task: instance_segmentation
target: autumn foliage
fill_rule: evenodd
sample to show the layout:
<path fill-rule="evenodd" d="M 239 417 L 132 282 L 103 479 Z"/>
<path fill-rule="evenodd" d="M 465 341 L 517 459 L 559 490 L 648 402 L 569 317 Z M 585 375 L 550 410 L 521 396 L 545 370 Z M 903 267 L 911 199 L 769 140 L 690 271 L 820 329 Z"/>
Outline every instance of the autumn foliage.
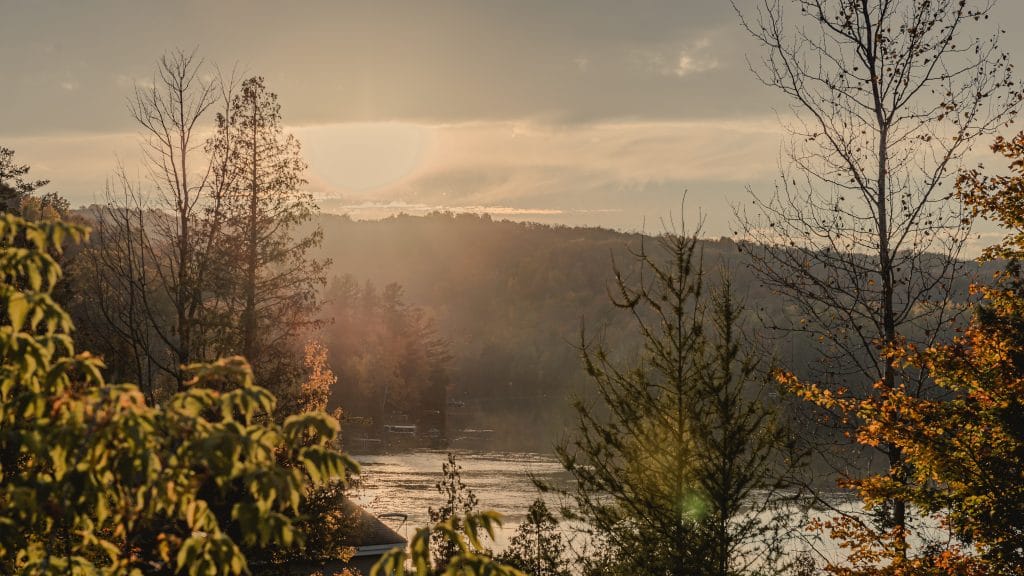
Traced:
<path fill-rule="evenodd" d="M 337 421 L 317 411 L 290 416 L 280 424 L 266 421 L 277 400 L 253 382 L 250 366 L 239 357 L 186 367 L 192 378 L 185 389 L 160 406 L 149 405 L 137 385 L 106 383 L 99 358 L 75 349 L 70 318 L 51 294 L 62 273 L 51 252 L 59 252 L 66 242 L 84 238 L 85 229 L 59 222 L 30 223 L 6 213 L 0 220 L 0 462 L 0 570 L 6 574 L 138 574 L 165 571 L 191 574 L 244 574 L 251 570 L 243 548 L 300 547 L 305 537 L 295 523 L 307 487 L 343 477 L 355 464 L 329 446 L 339 429 Z M 228 495 L 232 497 L 228 510 L 219 511 Z"/>
<path fill-rule="evenodd" d="M 921 371 L 936 385 L 936 393 L 925 397 L 911 393 L 902 386 L 889 387 L 879 381 L 871 398 L 860 399 L 802 382 L 789 373 L 778 374 L 780 381 L 796 394 L 855 423 L 851 435 L 863 446 L 886 444 L 899 448 L 907 464 L 904 468 L 842 482 L 856 491 L 869 509 L 898 498 L 910 502 L 921 517 L 931 517 L 947 538 L 929 540 L 917 533 L 919 545 L 904 558 L 895 545 L 901 535 L 867 524 L 852 516 L 841 516 L 818 522 L 815 527 L 830 534 L 848 554 L 847 564 L 828 568 L 834 574 L 1019 574 L 1024 572 L 1024 275 L 1019 262 L 1024 253 L 1024 133 L 1010 140 L 999 138 L 992 148 L 1011 160 L 1009 176 L 983 176 L 977 170 L 964 173 L 959 180 L 958 193 L 976 216 L 995 221 L 1011 231 L 1001 242 L 986 249 L 983 258 L 1005 258 L 1007 265 L 989 285 L 973 285 L 971 294 L 980 301 L 968 326 L 952 342 L 925 347 L 904 345 L 888 349 L 888 358 L 896 367 Z"/>

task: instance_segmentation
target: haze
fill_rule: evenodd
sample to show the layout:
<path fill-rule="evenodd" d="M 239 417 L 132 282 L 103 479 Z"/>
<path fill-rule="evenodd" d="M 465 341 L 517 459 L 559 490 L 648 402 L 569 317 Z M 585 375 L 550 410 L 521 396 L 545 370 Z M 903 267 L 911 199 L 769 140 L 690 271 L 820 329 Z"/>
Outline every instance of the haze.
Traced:
<path fill-rule="evenodd" d="M 678 207 L 682 192 L 689 190 L 688 212 L 706 214 L 706 235 L 729 234 L 730 203 L 744 200 L 746 186 L 768 191 L 776 174 L 781 138 L 777 115 L 786 113 L 785 102 L 751 76 L 746 59 L 759 57 L 726 1 L 606 2 L 302 2 L 283 8 L 278 2 L 86 3 L 4 1 L 0 33 L 0 77 L 4 77 L 4 106 L 0 107 L 0 139 L 75 205 L 96 201 L 117 158 L 136 166 L 137 137 L 124 103 L 134 84 L 150 81 L 156 59 L 170 48 L 194 49 L 211 64 L 263 75 L 281 98 L 285 119 L 304 144 L 311 184 L 323 211 L 363 218 L 438 210 L 484 212 L 515 219 L 632 230 L 658 228 L 658 220 Z M 997 9 L 998 21 L 1017 21 L 1024 15 L 1020 2 L 1002 2 Z M 1015 54 L 1023 53 L 1021 36 L 1008 34 L 1003 45 Z"/>

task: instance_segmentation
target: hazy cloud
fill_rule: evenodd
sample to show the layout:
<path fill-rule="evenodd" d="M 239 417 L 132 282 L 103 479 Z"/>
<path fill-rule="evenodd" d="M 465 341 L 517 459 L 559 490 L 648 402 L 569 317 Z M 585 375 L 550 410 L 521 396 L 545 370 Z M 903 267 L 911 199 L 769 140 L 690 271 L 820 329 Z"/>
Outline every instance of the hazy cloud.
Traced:
<path fill-rule="evenodd" d="M 125 88 L 152 76 L 154 63 L 169 49 L 195 49 L 211 63 L 229 68 L 235 64 L 263 76 L 280 95 L 289 121 L 306 124 L 363 121 L 453 122 L 531 118 L 562 122 L 595 122 L 624 119 L 674 119 L 732 115 L 772 95 L 743 72 L 709 82 L 688 82 L 697 72 L 718 69 L 725 60 L 741 62 L 746 41 L 727 2 L 652 0 L 639 4 L 605 0 L 553 2 L 542 0 L 502 3 L 449 0 L 430 2 L 312 0 L 284 8 L 269 0 L 252 0 L 243 11 L 232 3 L 185 2 L 140 4 L 111 0 L 86 3 L 42 1 L 7 5 L 0 27 L 0 52 L 14 56 L 0 60 L 0 77 L 5 78 L 5 106 L 0 111 L 0 129 L 8 135 L 73 130 L 107 131 L 131 128 L 123 108 Z M 81 98 L 73 107 L 56 105 L 56 95 L 40 88 L 34 79 L 53 70 L 72 71 L 82 81 Z M 639 52 L 659 61 L 658 74 L 636 69 L 631 55 Z M 698 42 L 716 33 L 714 55 Z M 115 78 L 115 83 L 85 82 L 88 77 Z"/>
<path fill-rule="evenodd" d="M 684 44 L 682 48 L 672 45 L 655 49 L 637 49 L 634 53 L 638 62 L 647 69 L 659 75 L 681 78 L 694 74 L 713 70 L 719 67 L 719 61 L 712 51 L 712 42 L 710 37 L 705 36 Z"/>
<path fill-rule="evenodd" d="M 468 206 L 414 203 L 396 201 L 388 202 L 364 202 L 356 204 L 345 203 L 342 199 L 325 198 L 320 201 L 324 210 L 332 213 L 347 214 L 357 218 L 379 218 L 401 213 L 419 215 L 442 211 L 461 213 L 490 214 L 496 216 L 526 217 L 531 216 L 537 217 L 556 216 L 564 214 L 565 210 L 558 209 L 513 207 L 497 205 L 479 206 Z"/>
<path fill-rule="evenodd" d="M 689 205 L 708 214 L 707 233 L 728 233 L 731 202 L 742 201 L 748 184 L 756 191 L 770 191 L 782 138 L 774 113 L 787 111 L 787 101 L 751 77 L 746 59 L 757 61 L 761 50 L 740 27 L 730 3 L 689 0 L 590 0 L 491 2 L 448 0 L 427 3 L 396 0 L 309 0 L 284 7 L 271 0 L 252 0 L 244 4 L 190 0 L 162 3 L 103 0 L 88 3 L 42 0 L 6 3 L 0 29 L 0 77 L 4 78 L 4 104 L 0 109 L 0 144 L 14 148 L 35 174 L 80 204 L 100 197 L 105 178 L 119 157 L 130 169 L 137 166 L 137 136 L 125 103 L 134 85 L 149 86 L 157 59 L 171 49 L 195 49 L 208 63 L 207 78 L 216 65 L 262 75 L 279 96 L 284 117 L 304 143 L 311 188 L 327 203 L 366 213 L 407 207 L 461 209 L 491 208 L 518 217 L 631 228 L 676 209 L 683 190 L 690 189 Z M 1024 2 L 999 2 L 993 20 L 1012 23 L 1024 15 Z M 1008 34 L 1003 46 L 1017 57 L 1024 55 L 1024 35 Z M 736 0 L 742 7 L 756 0 Z"/>

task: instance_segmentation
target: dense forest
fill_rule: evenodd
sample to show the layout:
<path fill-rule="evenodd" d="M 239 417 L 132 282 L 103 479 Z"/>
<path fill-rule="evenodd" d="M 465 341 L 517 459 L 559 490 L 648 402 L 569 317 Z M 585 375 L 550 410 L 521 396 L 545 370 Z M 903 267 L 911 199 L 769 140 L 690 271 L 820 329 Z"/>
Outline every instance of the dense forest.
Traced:
<path fill-rule="evenodd" d="M 629 324 L 629 315 L 607 305 L 616 263 L 626 273 L 636 272 L 629 254 L 656 243 L 656 234 L 626 233 L 606 229 L 556 226 L 498 220 L 486 215 L 438 213 L 426 216 L 398 216 L 376 221 L 358 221 L 345 216 L 321 215 L 316 221 L 325 234 L 320 256 L 331 259 L 334 281 L 328 283 L 323 330 L 331 352 L 331 365 L 340 376 L 331 404 L 355 408 L 355 414 L 370 415 L 354 399 L 366 393 L 357 389 L 390 379 L 358 373 L 348 367 L 354 360 L 354 347 L 341 341 L 361 342 L 368 351 L 388 350 L 375 334 L 380 332 L 369 323 L 352 320 L 346 311 L 368 297 L 363 291 L 370 285 L 391 308 L 410 307 L 417 309 L 404 338 L 414 338 L 447 369 L 449 399 L 466 405 L 452 410 L 466 416 L 452 424 L 471 428 L 490 427 L 499 431 L 492 446 L 547 451 L 564 431 L 572 397 L 589 398 L 588 378 L 580 363 L 580 325 L 625 359 L 640 353 L 641 340 Z M 731 238 L 703 239 L 697 247 L 713 287 L 724 273 L 749 312 L 743 326 L 768 355 L 810 377 L 821 371 L 811 335 L 777 328 L 800 323 L 800 313 L 752 273 L 748 256 Z M 957 278 L 952 291 L 959 306 L 967 305 L 969 284 L 988 280 L 1000 264 L 964 262 L 964 273 Z M 425 365 L 415 389 L 426 391 L 432 378 Z M 389 352 L 378 358 L 398 358 Z M 949 336 L 956 326 L 947 326 Z"/>

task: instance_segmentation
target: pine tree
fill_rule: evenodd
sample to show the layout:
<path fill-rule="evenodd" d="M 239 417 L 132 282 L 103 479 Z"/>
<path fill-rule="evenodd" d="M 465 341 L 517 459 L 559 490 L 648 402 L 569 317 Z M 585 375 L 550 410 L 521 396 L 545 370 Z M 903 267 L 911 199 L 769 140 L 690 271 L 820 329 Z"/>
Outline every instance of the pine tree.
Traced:
<path fill-rule="evenodd" d="M 217 132 L 207 147 L 219 157 L 214 168 L 214 180 L 226 189 L 221 200 L 224 217 L 221 240 L 217 242 L 220 276 L 212 287 L 220 296 L 219 318 L 226 327 L 216 353 L 240 353 L 251 360 L 255 371 L 265 381 L 283 383 L 293 380 L 303 352 L 293 345 L 299 334 L 317 323 L 314 316 L 320 304 L 318 291 L 325 283 L 324 271 L 329 262 L 313 259 L 309 253 L 321 243 L 322 233 L 319 228 L 306 235 L 298 235 L 298 228 L 310 220 L 318 210 L 311 194 L 303 189 L 305 164 L 300 155 L 300 144 L 293 136 L 284 132 L 277 96 L 268 90 L 262 77 L 254 77 L 244 81 L 228 108 L 229 112 L 217 116 Z"/>
<path fill-rule="evenodd" d="M 70 207 L 66 199 L 56 192 L 48 192 L 40 196 L 33 194 L 38 190 L 48 184 L 49 180 L 26 180 L 31 167 L 25 164 L 18 164 L 14 158 L 14 150 L 0 146 L 0 211 L 14 214 L 32 221 L 47 219 L 61 219 L 67 217 Z"/>
<path fill-rule="evenodd" d="M 562 536 L 558 531 L 558 522 L 542 499 L 537 499 L 531 505 L 525 519 L 509 542 L 508 548 L 500 555 L 499 560 L 503 563 L 517 568 L 532 576 L 569 576 L 570 572 L 566 560 L 566 544 Z"/>
<path fill-rule="evenodd" d="M 581 345 L 585 366 L 597 387 L 598 404 L 576 403 L 578 419 L 575 437 L 557 449 L 561 462 L 577 483 L 571 494 L 576 506 L 570 517 L 584 522 L 597 547 L 581 559 L 588 572 L 620 574 L 738 574 L 763 569 L 781 558 L 781 541 L 776 537 L 784 517 L 772 511 L 787 468 L 796 462 L 786 458 L 785 437 L 768 404 L 764 376 L 759 376 L 758 356 L 744 348 L 738 328 L 741 308 L 734 301 L 727 282 L 708 301 L 696 237 L 670 233 L 662 234 L 653 253 L 643 246 L 635 255 L 635 280 L 616 268 L 613 303 L 631 316 L 644 341 L 640 362 L 623 366 L 602 345 Z"/>
<path fill-rule="evenodd" d="M 0 210 L 13 213 L 19 213 L 22 200 L 30 195 L 37 189 L 46 185 L 49 181 L 43 180 L 30 181 L 25 179 L 30 170 L 30 166 L 16 163 L 14 156 L 14 150 L 4 147 L 0 147 Z"/>
<path fill-rule="evenodd" d="M 379 434 L 383 432 L 382 426 L 396 413 L 405 415 L 423 431 L 440 440 L 446 430 L 445 413 L 449 379 L 447 365 L 451 359 L 447 340 L 439 336 L 432 317 L 420 308 L 406 302 L 403 288 L 397 284 L 389 284 L 379 293 L 371 281 L 360 286 L 351 275 L 335 279 L 328 291 L 325 315 L 333 320 L 326 330 L 331 366 L 339 375 L 338 397 L 349 414 L 372 418 Z"/>
<path fill-rule="evenodd" d="M 438 508 L 430 507 L 428 511 L 430 522 L 435 525 L 448 522 L 452 531 L 461 535 L 467 530 L 463 519 L 476 513 L 479 502 L 474 492 L 461 479 L 461 467 L 457 463 L 453 454 L 449 453 L 442 467 L 443 478 L 434 486 L 443 499 L 442 505 Z M 431 557 L 435 573 L 444 573 L 453 559 L 459 555 L 460 550 L 458 541 L 439 529 L 430 535 Z M 478 549 L 474 553 L 484 552 Z"/>

